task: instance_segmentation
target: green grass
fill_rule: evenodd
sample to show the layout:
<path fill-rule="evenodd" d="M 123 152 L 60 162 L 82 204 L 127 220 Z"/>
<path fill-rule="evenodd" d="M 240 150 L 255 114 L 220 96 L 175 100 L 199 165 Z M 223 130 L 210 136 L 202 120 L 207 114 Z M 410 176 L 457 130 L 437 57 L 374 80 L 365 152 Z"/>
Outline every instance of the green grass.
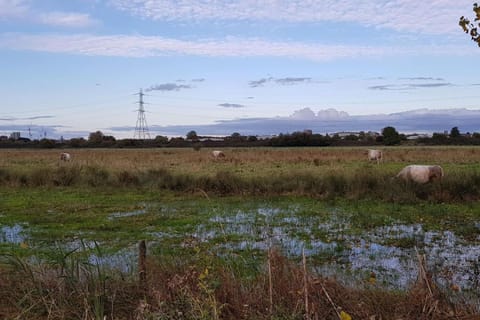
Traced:
<path fill-rule="evenodd" d="M 156 232 L 172 233 L 178 235 L 193 233 L 199 225 L 217 229 L 221 235 L 222 223 L 209 221 L 212 217 L 241 212 L 254 217 L 255 225 L 281 226 L 280 220 L 288 219 L 289 212 L 294 212 L 296 217 L 306 223 L 310 220 L 325 223 L 333 218 L 348 221 L 348 229 L 344 231 L 349 234 L 357 234 L 383 226 L 398 224 L 422 224 L 426 230 L 450 230 L 468 239 L 474 240 L 479 235 L 479 230 L 474 223 L 480 221 L 480 207 L 472 203 L 454 203 L 448 204 L 425 202 L 410 204 L 402 204 L 369 200 L 355 201 L 344 199 L 325 201 L 319 201 L 313 198 L 292 196 L 243 198 L 237 197 L 206 198 L 200 194 L 196 195 L 181 195 L 169 192 L 159 192 L 152 190 L 131 190 L 126 188 L 108 189 L 60 188 L 23 188 L 19 189 L 1 188 L 2 200 L 0 204 L 0 223 L 5 226 L 20 223 L 27 226 L 32 237 L 46 241 L 53 241 L 81 236 L 86 239 L 119 244 L 132 243 L 141 239 L 153 239 L 152 235 Z M 263 207 L 276 208 L 280 211 L 272 216 L 259 214 L 258 209 Z M 328 239 L 327 235 L 320 230 L 314 235 L 320 239 Z M 140 214 L 123 216 L 120 214 L 140 211 Z M 302 230 L 296 230 L 298 238 L 305 237 Z M 228 234 L 225 237 L 236 237 Z"/>

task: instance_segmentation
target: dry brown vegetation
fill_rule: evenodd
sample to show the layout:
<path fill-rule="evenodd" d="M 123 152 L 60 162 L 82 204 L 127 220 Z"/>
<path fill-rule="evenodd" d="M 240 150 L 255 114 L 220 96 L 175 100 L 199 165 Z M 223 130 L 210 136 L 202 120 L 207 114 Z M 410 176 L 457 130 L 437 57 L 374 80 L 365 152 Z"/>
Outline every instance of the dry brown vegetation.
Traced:
<path fill-rule="evenodd" d="M 307 319 L 404 319 L 476 319 L 478 310 L 460 301 L 454 303 L 433 283 L 429 274 L 420 272 L 419 280 L 406 292 L 384 291 L 368 280 L 364 287 L 355 289 L 340 285 L 336 280 L 312 275 L 306 266 L 300 266 L 271 251 L 263 269 L 250 280 L 239 277 L 231 268 L 197 261 L 191 263 L 175 260 L 164 262 L 148 260 L 146 280 L 140 281 L 131 276 L 127 278 L 76 262 L 64 265 L 28 265 L 18 259 L 12 269 L 4 269 L 0 274 L 0 318 L 5 319 Z M 423 267 L 425 262 L 419 260 L 419 268 Z M 73 270 L 68 269 L 73 265 Z"/>
<path fill-rule="evenodd" d="M 238 148 L 224 149 L 226 159 L 218 161 L 213 161 L 210 148 L 197 151 L 187 148 L 149 149 L 79 149 L 67 150 L 72 156 L 72 163 L 82 166 L 93 166 L 115 171 L 126 171 L 169 168 L 177 172 L 185 173 L 212 172 L 216 169 L 223 168 L 238 169 L 238 166 L 244 166 L 249 169 L 265 170 L 270 173 L 276 169 L 293 169 L 301 167 L 359 165 L 367 163 L 367 148 L 348 147 L 325 148 Z M 386 164 L 393 165 L 432 163 L 443 165 L 454 164 L 460 165 L 471 164 L 476 164 L 480 162 L 480 147 L 391 147 L 384 149 Z M 32 167 L 54 167 L 62 165 L 59 160 L 60 150 L 42 150 L 32 149 L 26 150 L 8 149 L 0 151 L 0 168 L 6 168 L 27 169 Z"/>
<path fill-rule="evenodd" d="M 23 186 L 104 187 L 141 187 L 165 189 L 181 192 L 198 192 L 221 195 L 234 194 L 250 195 L 289 194 L 314 196 L 320 198 L 330 198 L 341 197 L 355 199 L 367 198 L 398 202 L 422 200 L 441 202 L 464 201 L 474 201 L 480 199 L 480 147 L 397 147 L 384 149 L 385 161 L 380 165 L 367 161 L 367 150 L 363 148 L 235 148 L 224 150 L 227 158 L 215 161 L 211 156 L 211 150 L 173 149 L 90 149 L 70 150 L 73 160 L 67 163 L 59 161 L 59 150 L 0 150 L 0 184 L 13 187 Z M 444 168 L 445 178 L 441 184 L 417 185 L 407 185 L 393 178 L 401 168 L 409 164 L 438 164 Z"/>

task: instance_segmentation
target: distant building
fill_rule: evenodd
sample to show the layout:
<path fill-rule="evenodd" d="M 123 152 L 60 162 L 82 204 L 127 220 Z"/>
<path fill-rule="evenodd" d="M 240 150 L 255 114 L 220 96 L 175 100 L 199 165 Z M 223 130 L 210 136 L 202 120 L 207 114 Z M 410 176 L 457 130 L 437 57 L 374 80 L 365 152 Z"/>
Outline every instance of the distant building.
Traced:
<path fill-rule="evenodd" d="M 314 132 L 310 129 L 306 129 L 302 132 L 307 135 L 312 135 L 313 133 Z"/>
<path fill-rule="evenodd" d="M 223 141 L 226 139 L 223 137 L 199 137 L 197 140 L 201 142 L 210 141 Z"/>
<path fill-rule="evenodd" d="M 406 135 L 406 139 L 409 140 L 414 140 L 422 138 L 430 138 L 433 136 L 429 134 L 424 133 L 422 134 L 413 133 L 415 134 L 410 134 Z"/>
<path fill-rule="evenodd" d="M 367 136 L 376 137 L 380 136 L 380 133 L 372 131 L 368 131 L 366 134 Z"/>
<path fill-rule="evenodd" d="M 348 136 L 358 136 L 356 137 L 360 136 L 360 133 L 358 132 L 351 132 L 341 131 L 343 132 L 338 132 L 333 135 L 337 136 L 342 139 L 346 138 Z"/>
<path fill-rule="evenodd" d="M 258 136 L 258 135 L 256 136 L 258 140 L 266 140 L 271 139 L 277 137 L 277 135 L 262 135 Z"/>

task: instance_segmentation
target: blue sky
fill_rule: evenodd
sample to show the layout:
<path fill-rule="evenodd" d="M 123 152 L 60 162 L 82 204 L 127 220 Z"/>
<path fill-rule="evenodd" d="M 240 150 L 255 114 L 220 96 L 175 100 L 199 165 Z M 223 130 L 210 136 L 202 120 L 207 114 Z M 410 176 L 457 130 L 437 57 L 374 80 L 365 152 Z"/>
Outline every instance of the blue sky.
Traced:
<path fill-rule="evenodd" d="M 46 132 L 51 138 L 85 136 L 96 129 L 120 137 L 132 137 L 137 117 L 136 93 L 141 87 L 146 93 L 146 118 L 152 134 L 181 135 L 188 128 L 196 129 L 199 134 L 222 133 L 212 128 L 219 123 L 228 135 L 230 129 L 242 132 L 242 119 L 250 126 L 253 118 L 289 120 L 338 120 L 345 116 L 363 116 L 395 113 L 419 109 L 458 109 L 480 110 L 479 75 L 476 65 L 480 50 L 458 26 L 459 16 L 473 17 L 473 1 L 457 0 L 418 1 L 414 0 L 340 0 L 336 1 L 278 0 L 263 1 L 173 0 L 0 0 L 0 135 L 15 130 L 26 132 L 30 126 L 34 139 Z M 265 133 L 265 123 L 257 124 L 259 133 Z M 236 127 L 224 126 L 232 121 Z M 255 128 L 249 127 L 249 133 L 255 133 Z M 323 111 L 335 108 L 335 113 Z"/>

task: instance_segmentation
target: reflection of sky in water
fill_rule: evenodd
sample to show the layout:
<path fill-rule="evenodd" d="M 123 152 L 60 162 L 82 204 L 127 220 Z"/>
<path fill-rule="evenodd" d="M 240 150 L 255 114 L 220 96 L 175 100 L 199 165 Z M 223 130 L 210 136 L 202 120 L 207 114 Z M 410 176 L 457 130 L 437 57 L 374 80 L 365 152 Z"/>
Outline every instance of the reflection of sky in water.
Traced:
<path fill-rule="evenodd" d="M 0 243 L 6 243 L 19 244 L 25 242 L 24 228 L 20 225 L 16 224 L 12 226 L 2 226 L 0 229 Z"/>
<path fill-rule="evenodd" d="M 89 257 L 89 262 L 94 265 L 99 265 L 118 270 L 122 272 L 127 274 L 131 274 L 137 270 L 138 253 L 136 248 L 129 249 L 123 250 L 113 254 L 103 255 L 91 254 Z"/>
<path fill-rule="evenodd" d="M 126 212 L 116 212 L 109 215 L 108 218 L 109 220 L 113 220 L 117 218 L 129 217 L 134 216 L 145 214 L 147 211 L 144 209 L 140 209 L 142 210 L 138 210 Z"/>
<path fill-rule="evenodd" d="M 177 238 L 188 239 L 203 242 L 216 243 L 213 249 L 220 255 L 235 251 L 255 250 L 264 251 L 273 246 L 289 257 L 301 257 L 303 249 L 308 257 L 310 266 L 324 276 L 333 276 L 346 283 L 353 281 L 364 281 L 370 273 L 374 273 L 378 283 L 397 288 L 405 288 L 416 280 L 418 272 L 417 256 L 413 246 L 426 255 L 429 270 L 433 271 L 437 281 L 446 287 L 453 283 L 465 290 L 480 288 L 480 241 L 468 243 L 450 231 L 437 232 L 425 231 L 421 224 L 383 226 L 352 236 L 350 218 L 348 214 L 333 209 L 329 214 L 324 212 L 317 215 L 301 215 L 299 205 L 284 209 L 264 207 L 247 211 L 237 210 L 220 212 L 205 223 L 197 226 L 192 234 L 181 234 L 174 228 L 160 232 L 154 228 L 148 233 L 160 241 L 162 239 Z M 137 267 L 138 251 L 135 246 L 112 254 L 96 254 L 96 242 L 74 239 L 64 245 L 66 249 L 92 250 L 88 261 L 95 265 L 100 265 L 116 269 L 126 273 L 135 272 Z M 22 244 L 28 238 L 23 227 L 19 223 L 12 226 L 1 226 L 0 231 L 0 243 Z M 110 220 L 118 218 L 135 216 L 147 213 L 146 208 L 134 211 L 113 213 L 109 216 Z M 166 208 L 160 207 L 156 213 L 174 212 L 176 208 Z M 407 247 L 397 247 L 391 243 L 401 243 L 406 239 Z M 480 221 L 474 225 L 480 229 Z M 316 255 L 325 259 L 313 259 Z M 99 244 L 100 248 L 109 244 Z"/>
<path fill-rule="evenodd" d="M 237 211 L 233 213 L 224 212 L 210 219 L 208 223 L 199 226 L 191 236 L 201 242 L 224 239 L 217 247 L 220 251 L 251 250 L 266 250 L 273 245 L 289 257 L 300 257 L 304 248 L 306 256 L 325 255 L 334 256 L 333 261 L 314 267 L 327 275 L 337 275 L 343 272 L 346 276 L 351 273 L 358 274 L 357 279 L 373 272 L 378 282 L 391 287 L 406 288 L 416 280 L 418 272 L 418 263 L 415 249 L 410 246 L 415 245 L 421 253 L 425 253 L 429 270 L 433 270 L 439 284 L 447 286 L 453 283 L 464 289 L 478 289 L 480 278 L 480 245 L 467 243 L 450 231 L 438 232 L 425 232 L 421 224 L 382 226 L 358 235 L 350 235 L 351 224 L 348 215 L 335 212 L 326 219 L 314 216 L 303 217 L 298 215 L 298 210 L 281 209 L 265 207 L 250 211 Z M 405 240 L 411 244 L 405 248 L 388 244 L 389 240 L 396 240 L 389 243 Z M 227 235 L 233 235 L 235 240 L 225 240 Z M 319 233 L 323 235 L 322 239 L 317 238 Z"/>

